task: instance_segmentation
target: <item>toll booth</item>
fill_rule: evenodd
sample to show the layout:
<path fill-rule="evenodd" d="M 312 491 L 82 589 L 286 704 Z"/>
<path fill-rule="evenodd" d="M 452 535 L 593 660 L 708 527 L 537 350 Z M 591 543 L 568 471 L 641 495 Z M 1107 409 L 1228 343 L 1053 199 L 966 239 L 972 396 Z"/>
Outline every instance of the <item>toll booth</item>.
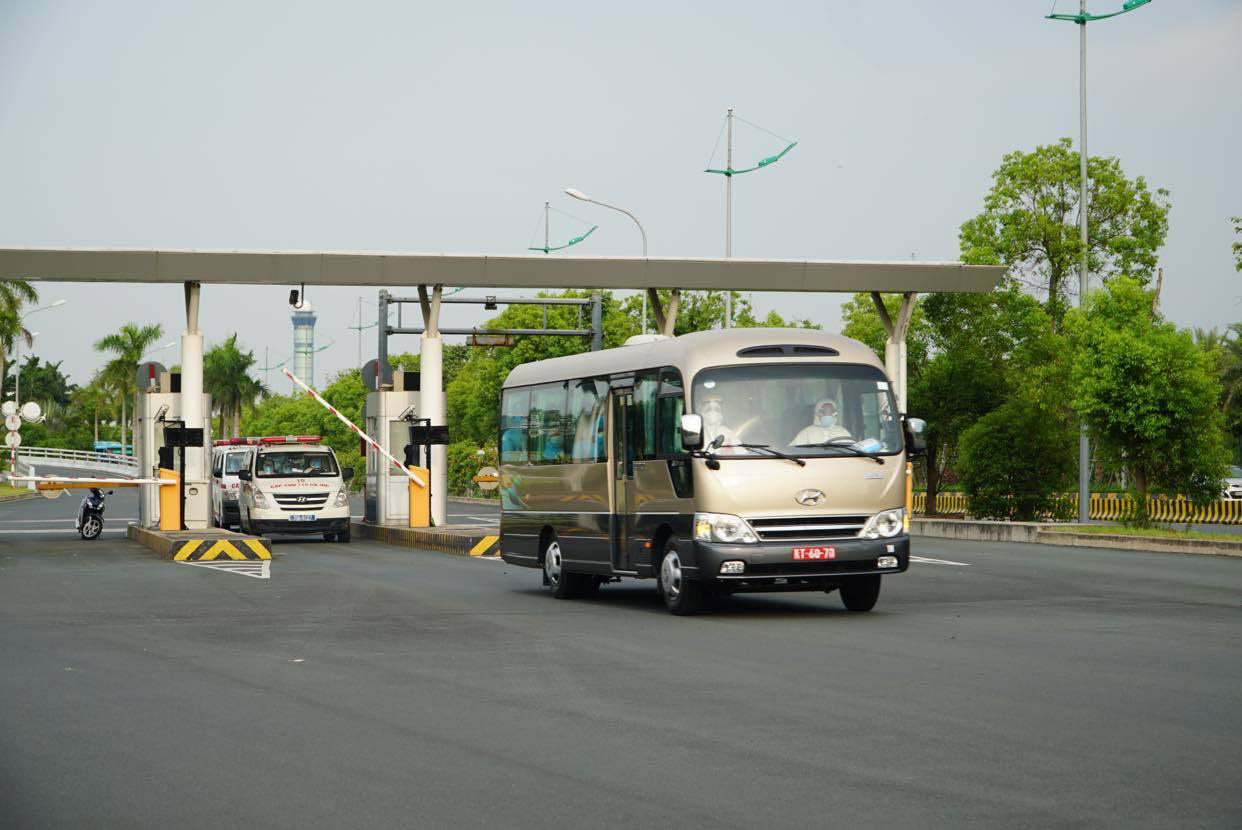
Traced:
<path fill-rule="evenodd" d="M 398 459 L 404 458 L 404 448 L 410 441 L 411 420 L 420 417 L 419 373 L 393 370 L 393 387 L 367 393 L 364 412 L 366 433 L 369 437 Z M 407 523 L 409 519 L 409 479 L 369 445 L 366 450 L 366 471 L 364 491 L 364 521 L 380 524 L 391 523 Z"/>
<path fill-rule="evenodd" d="M 140 386 L 137 396 L 137 424 L 134 437 L 135 456 L 140 477 L 159 478 L 160 452 L 165 446 L 165 429 L 183 426 L 180 385 L 180 375 L 163 371 Z M 210 526 L 211 397 L 203 393 L 201 408 L 203 418 L 200 424 L 184 424 L 185 428 L 202 428 L 202 460 L 198 466 L 199 474 L 194 476 L 192 467 L 184 482 L 183 520 L 187 529 L 202 529 Z M 159 485 L 140 485 L 139 506 L 139 526 L 150 528 L 159 526 Z M 169 448 L 176 465 L 174 469 L 180 474 L 180 449 Z"/>

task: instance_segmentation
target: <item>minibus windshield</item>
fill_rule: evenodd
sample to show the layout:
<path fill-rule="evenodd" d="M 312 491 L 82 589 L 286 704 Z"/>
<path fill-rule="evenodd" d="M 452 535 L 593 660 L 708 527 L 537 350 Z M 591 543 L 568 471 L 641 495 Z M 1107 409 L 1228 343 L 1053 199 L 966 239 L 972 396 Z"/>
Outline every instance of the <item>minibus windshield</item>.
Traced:
<path fill-rule="evenodd" d="M 321 451 L 295 452 L 283 451 L 279 452 L 260 453 L 256 465 L 256 475 L 261 478 L 284 477 L 312 477 L 316 476 L 333 477 L 339 475 L 333 456 L 329 453 Z"/>
<path fill-rule="evenodd" d="M 705 445 L 724 437 L 715 453 L 722 456 L 769 457 L 760 449 L 748 449 L 742 444 L 763 445 L 797 457 L 856 457 L 859 452 L 889 456 L 902 450 L 896 403 L 884 373 L 872 366 L 801 361 L 796 364 L 758 364 L 712 368 L 699 372 L 693 383 L 692 410 L 703 417 Z"/>

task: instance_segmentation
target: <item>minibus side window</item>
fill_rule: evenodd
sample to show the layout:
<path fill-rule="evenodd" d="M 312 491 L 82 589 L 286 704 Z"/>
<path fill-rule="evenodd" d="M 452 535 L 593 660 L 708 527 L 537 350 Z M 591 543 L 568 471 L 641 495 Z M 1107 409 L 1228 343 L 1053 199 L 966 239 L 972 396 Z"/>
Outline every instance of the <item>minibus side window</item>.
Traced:
<path fill-rule="evenodd" d="M 536 464 L 552 464 L 563 463 L 566 459 L 564 426 L 566 402 L 566 383 L 555 383 L 534 387 L 531 391 L 531 401 L 529 417 L 529 452 L 530 462 Z"/>
<path fill-rule="evenodd" d="M 654 370 L 640 373 L 636 375 L 634 384 L 632 430 L 631 436 L 635 460 L 649 460 L 657 457 L 656 436 L 656 400 L 659 387 L 658 375 Z"/>
<path fill-rule="evenodd" d="M 502 464 L 517 464 L 526 463 L 528 458 L 526 433 L 530 410 L 530 389 L 505 389 L 502 393 L 502 413 L 500 419 L 500 460 Z"/>
<path fill-rule="evenodd" d="M 565 424 L 565 434 L 569 460 L 575 463 L 602 462 L 606 457 L 605 447 L 606 433 L 605 410 L 607 399 L 607 382 L 601 379 L 587 378 L 569 382 L 569 402 Z"/>

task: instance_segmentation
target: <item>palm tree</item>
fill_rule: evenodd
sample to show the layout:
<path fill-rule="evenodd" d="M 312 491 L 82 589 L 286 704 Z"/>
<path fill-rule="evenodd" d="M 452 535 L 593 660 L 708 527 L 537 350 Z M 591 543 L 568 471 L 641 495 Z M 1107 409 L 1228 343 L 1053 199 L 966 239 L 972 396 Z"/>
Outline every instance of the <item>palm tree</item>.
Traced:
<path fill-rule="evenodd" d="M 107 405 L 112 397 L 106 387 L 106 379 L 98 372 L 89 384 L 77 388 L 73 394 L 74 405 L 79 407 L 84 411 L 91 411 L 93 424 L 93 442 L 99 442 L 99 419 L 100 409 L 107 411 Z"/>
<path fill-rule="evenodd" d="M 223 342 L 211 348 L 204 356 L 204 386 L 211 393 L 214 403 L 218 405 L 219 435 L 224 436 L 225 414 L 231 414 L 232 424 L 231 435 L 236 438 L 240 431 L 240 419 L 243 406 L 253 406 L 258 396 L 269 394 L 265 386 L 249 376 L 248 371 L 256 362 L 253 352 L 242 352 L 237 345 L 237 334 L 235 333 Z"/>
<path fill-rule="evenodd" d="M 23 281 L 13 281 L 0 283 L 0 388 L 3 388 L 7 373 L 6 355 L 13 349 L 19 338 L 25 340 L 28 346 L 32 344 L 31 333 L 22 327 L 19 311 L 23 303 L 32 303 L 38 300 L 38 292 L 30 283 Z"/>
<path fill-rule="evenodd" d="M 131 396 L 136 393 L 135 374 L 141 358 L 163 334 L 162 325 L 156 324 L 139 327 L 133 322 L 126 324 L 116 333 L 106 336 L 95 343 L 95 350 L 102 352 L 110 352 L 116 356 L 103 368 L 103 373 L 111 384 L 121 392 L 121 437 L 122 453 L 125 453 L 127 420 L 126 405 Z"/>

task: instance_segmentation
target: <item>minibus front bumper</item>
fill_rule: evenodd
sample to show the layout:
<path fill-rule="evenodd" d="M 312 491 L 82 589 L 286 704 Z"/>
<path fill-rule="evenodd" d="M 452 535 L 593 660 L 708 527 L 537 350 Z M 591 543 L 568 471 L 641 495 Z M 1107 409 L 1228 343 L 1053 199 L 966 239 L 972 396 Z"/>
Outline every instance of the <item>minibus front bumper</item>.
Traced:
<path fill-rule="evenodd" d="M 802 544 L 789 542 L 748 544 L 729 544 L 694 541 L 695 562 L 681 565 L 689 577 L 712 582 L 725 590 L 738 591 L 785 590 L 812 590 L 839 585 L 843 579 L 856 575 L 901 573 L 908 569 L 910 537 L 903 533 L 891 538 L 871 539 L 844 539 Z M 815 560 L 795 560 L 795 548 L 815 548 L 821 551 Z M 725 562 L 742 562 L 742 573 L 720 573 Z M 883 557 L 895 558 L 895 566 L 881 567 Z"/>

